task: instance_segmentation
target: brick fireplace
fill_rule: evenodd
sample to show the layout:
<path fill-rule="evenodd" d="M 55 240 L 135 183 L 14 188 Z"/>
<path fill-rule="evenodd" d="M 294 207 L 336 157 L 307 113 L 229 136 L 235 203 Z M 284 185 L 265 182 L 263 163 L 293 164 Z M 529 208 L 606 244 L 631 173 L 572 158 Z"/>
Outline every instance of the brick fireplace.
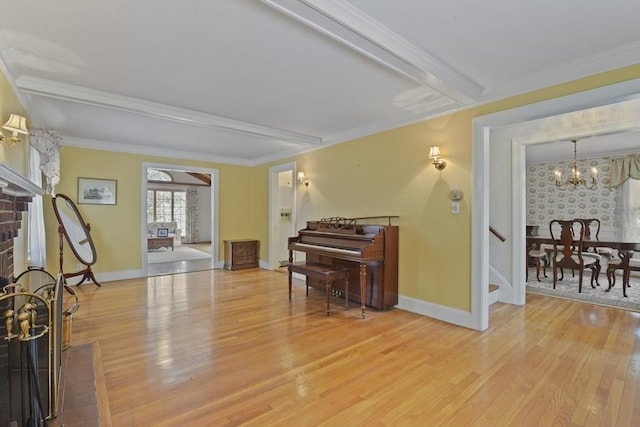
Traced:
<path fill-rule="evenodd" d="M 0 188 L 0 277 L 4 277 L 12 281 L 14 273 L 14 238 L 18 236 L 21 228 L 23 212 L 26 212 L 33 197 L 25 196 L 17 196 L 4 193 Z"/>
<path fill-rule="evenodd" d="M 45 192 L 41 188 L 12 170 L 5 165 L 0 163 L 0 277 L 8 278 L 12 278 L 14 274 L 14 238 L 19 236 L 22 223 L 23 215 L 29 208 L 29 204 L 36 195 L 41 195 Z"/>
<path fill-rule="evenodd" d="M 49 313 L 60 313 L 61 303 L 56 305 L 58 298 L 43 300 L 41 304 L 30 304 L 37 299 L 15 287 L 3 288 L 5 283 L 12 283 L 16 274 L 14 262 L 14 245 L 16 237 L 23 237 L 27 230 L 22 230 L 23 216 L 28 210 L 34 197 L 43 194 L 43 190 L 13 171 L 4 164 L 0 164 L 0 275 L 3 283 L 0 287 L 0 360 L 0 425 L 23 426 L 30 425 L 34 419 L 41 419 L 55 411 L 55 400 L 51 400 L 50 384 L 57 381 L 50 381 L 59 370 L 52 371 L 50 366 L 58 366 L 59 351 L 54 359 L 50 350 L 49 337 L 53 337 L 54 323 Z M 34 400 L 45 401 L 35 416 L 16 409 L 25 407 L 24 402 L 30 402 Z M 28 381 L 29 385 L 24 381 L 25 361 L 30 361 L 32 375 Z M 36 393 L 27 391 L 36 382 L 44 388 Z M 41 331 L 45 331 L 49 327 L 49 336 L 43 333 L 41 338 L 33 337 Z M 25 350 L 30 354 L 27 360 L 22 355 Z M 62 294 L 55 289 L 54 293 Z"/>

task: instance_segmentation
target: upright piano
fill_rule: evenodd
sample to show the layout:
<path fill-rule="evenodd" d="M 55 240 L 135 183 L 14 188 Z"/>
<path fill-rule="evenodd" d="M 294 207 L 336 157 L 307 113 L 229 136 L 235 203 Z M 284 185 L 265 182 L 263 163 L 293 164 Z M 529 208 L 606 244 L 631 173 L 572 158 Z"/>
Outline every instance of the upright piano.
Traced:
<path fill-rule="evenodd" d="M 398 226 L 391 225 L 391 216 L 346 219 L 339 217 L 322 219 L 318 221 L 308 221 L 305 229 L 300 230 L 297 236 L 288 238 L 288 247 L 290 254 L 290 262 L 293 261 L 293 251 L 306 253 L 306 261 L 326 265 L 333 268 L 349 268 L 349 299 L 362 304 L 361 294 L 365 294 L 365 305 L 380 310 L 388 309 L 398 304 Z M 389 225 L 361 224 L 357 221 L 367 220 L 387 217 Z M 324 290 L 324 284 L 307 277 L 308 285 Z M 362 286 L 365 292 L 360 292 Z"/>

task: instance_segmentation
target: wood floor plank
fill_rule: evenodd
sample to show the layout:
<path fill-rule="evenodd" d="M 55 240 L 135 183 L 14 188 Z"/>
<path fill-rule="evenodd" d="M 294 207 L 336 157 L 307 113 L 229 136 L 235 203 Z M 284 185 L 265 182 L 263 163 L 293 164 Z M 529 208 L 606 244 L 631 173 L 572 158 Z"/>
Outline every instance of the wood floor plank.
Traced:
<path fill-rule="evenodd" d="M 640 314 L 632 312 L 528 294 L 526 306 L 493 304 L 489 331 L 477 332 L 397 309 L 384 312 L 370 310 L 366 320 L 360 317 L 356 303 L 346 312 L 339 297 L 332 300 L 331 316 L 325 316 L 325 293 L 312 289 L 307 299 L 303 282 L 295 280 L 292 302 L 288 301 L 287 275 L 259 269 L 233 271 L 215 270 L 103 283 L 103 287 L 79 286 L 80 309 L 74 316 L 72 344 L 97 343 L 102 369 L 100 380 L 107 392 L 100 403 L 107 406 L 113 426 L 230 426 L 234 425 L 277 426 L 400 426 L 593 425 L 640 426 Z"/>

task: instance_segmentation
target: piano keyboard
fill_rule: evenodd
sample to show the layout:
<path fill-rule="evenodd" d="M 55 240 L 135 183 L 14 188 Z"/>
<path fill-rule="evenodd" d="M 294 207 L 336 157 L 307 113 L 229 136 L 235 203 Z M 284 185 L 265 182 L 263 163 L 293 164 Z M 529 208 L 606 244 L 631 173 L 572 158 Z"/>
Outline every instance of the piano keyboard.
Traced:
<path fill-rule="evenodd" d="M 314 245 L 302 243 L 294 243 L 291 249 L 298 250 L 294 248 L 307 248 L 317 250 L 321 250 L 324 252 L 331 252 L 341 254 L 357 256 L 361 254 L 361 250 L 353 250 L 324 246 Z"/>

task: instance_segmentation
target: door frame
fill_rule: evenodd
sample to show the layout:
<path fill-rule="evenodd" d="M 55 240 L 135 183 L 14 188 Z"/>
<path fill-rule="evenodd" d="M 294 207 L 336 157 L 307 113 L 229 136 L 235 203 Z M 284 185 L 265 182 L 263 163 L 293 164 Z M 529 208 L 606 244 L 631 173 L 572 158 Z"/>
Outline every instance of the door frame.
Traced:
<path fill-rule="evenodd" d="M 141 210 L 140 214 L 141 232 L 141 245 L 142 251 L 141 255 L 142 261 L 141 263 L 143 276 L 148 276 L 147 244 L 147 192 L 148 188 L 147 177 L 147 173 L 149 169 L 173 170 L 177 171 L 205 173 L 211 175 L 211 184 L 210 188 L 211 194 L 211 268 L 221 268 L 222 264 L 218 261 L 219 245 L 219 232 L 218 228 L 219 220 L 219 203 L 218 199 L 219 189 L 219 170 L 214 168 L 204 168 L 191 166 L 171 164 L 143 162 L 141 176 Z"/>
<path fill-rule="evenodd" d="M 640 98 L 640 78 L 620 83 L 545 101 L 473 119 L 472 132 L 472 203 L 474 207 L 472 214 L 472 227 L 471 312 L 470 327 L 477 330 L 486 330 L 489 326 L 489 224 L 490 203 L 489 194 L 489 170 L 490 166 L 489 147 L 491 140 L 491 128 L 521 124 L 537 119 L 550 118 L 567 113 L 615 104 L 624 101 Z M 532 143 L 536 136 L 529 136 L 529 140 L 521 138 L 513 144 L 514 150 L 511 164 L 515 185 L 511 186 L 514 194 L 518 193 L 520 197 L 512 197 L 512 234 L 514 274 L 524 273 L 524 247 L 525 237 L 524 228 L 518 229 L 525 221 L 521 195 L 526 189 L 522 187 L 524 183 L 523 177 L 526 171 L 524 164 L 524 145 Z"/>
<path fill-rule="evenodd" d="M 274 227 L 280 224 L 280 213 L 275 211 L 279 208 L 276 198 L 278 194 L 278 173 L 291 170 L 292 174 L 291 205 L 291 236 L 295 235 L 296 231 L 296 200 L 297 188 L 296 177 L 297 175 L 296 162 L 294 161 L 275 166 L 269 167 L 269 256 L 268 269 L 273 270 L 279 267 L 278 262 L 275 255 L 277 251 L 276 245 L 277 243 L 274 234 Z"/>

